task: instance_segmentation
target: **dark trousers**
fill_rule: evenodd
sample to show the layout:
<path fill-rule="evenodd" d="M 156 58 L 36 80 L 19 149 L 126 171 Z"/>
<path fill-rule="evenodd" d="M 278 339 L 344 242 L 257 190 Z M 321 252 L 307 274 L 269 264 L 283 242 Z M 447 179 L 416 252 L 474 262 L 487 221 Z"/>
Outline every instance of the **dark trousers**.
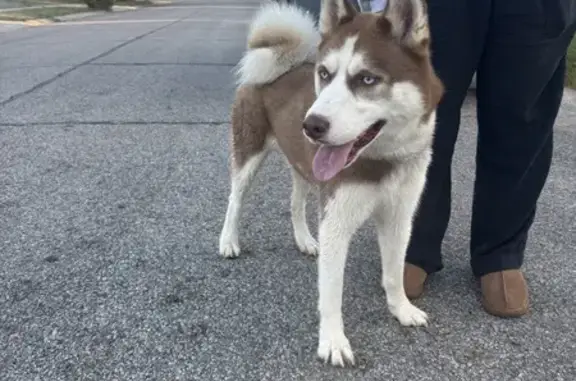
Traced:
<path fill-rule="evenodd" d="M 477 111 L 478 133 L 470 244 L 471 266 L 476 276 L 507 269 L 521 268 L 529 230 L 535 217 L 536 205 L 550 169 L 553 146 L 553 127 L 562 99 L 566 52 L 575 30 L 576 0 L 428 0 L 429 17 L 431 30 L 433 64 L 447 91 L 437 111 L 437 130 L 434 143 L 433 161 L 429 170 L 426 187 L 416 218 L 406 260 L 432 273 L 442 268 L 441 248 L 451 212 L 451 164 L 460 121 L 460 110 L 473 75 L 477 71 Z"/>

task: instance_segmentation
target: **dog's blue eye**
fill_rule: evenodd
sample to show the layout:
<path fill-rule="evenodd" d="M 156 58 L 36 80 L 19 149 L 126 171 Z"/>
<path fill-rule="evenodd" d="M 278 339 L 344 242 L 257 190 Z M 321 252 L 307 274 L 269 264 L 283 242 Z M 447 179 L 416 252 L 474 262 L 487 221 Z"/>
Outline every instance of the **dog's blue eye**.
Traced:
<path fill-rule="evenodd" d="M 368 85 L 372 85 L 376 82 L 376 78 L 371 76 L 362 76 L 361 81 L 362 79 L 363 84 Z"/>
<path fill-rule="evenodd" d="M 319 77 L 323 80 L 328 80 L 330 77 L 330 73 L 324 68 L 320 68 L 318 71 L 318 73 Z"/>

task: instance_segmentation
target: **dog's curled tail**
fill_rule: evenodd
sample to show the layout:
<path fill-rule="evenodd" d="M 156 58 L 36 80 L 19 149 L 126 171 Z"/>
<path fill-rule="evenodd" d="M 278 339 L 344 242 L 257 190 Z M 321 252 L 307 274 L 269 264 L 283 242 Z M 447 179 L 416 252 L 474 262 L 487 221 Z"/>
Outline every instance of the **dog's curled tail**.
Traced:
<path fill-rule="evenodd" d="M 284 3 L 272 2 L 262 7 L 257 13 L 251 23 L 248 35 L 248 48 L 238 65 L 237 72 L 239 85 L 260 85 L 270 83 L 289 71 L 294 67 L 307 61 L 314 62 L 317 47 L 320 40 L 320 35 L 313 17 L 302 9 L 294 5 Z"/>

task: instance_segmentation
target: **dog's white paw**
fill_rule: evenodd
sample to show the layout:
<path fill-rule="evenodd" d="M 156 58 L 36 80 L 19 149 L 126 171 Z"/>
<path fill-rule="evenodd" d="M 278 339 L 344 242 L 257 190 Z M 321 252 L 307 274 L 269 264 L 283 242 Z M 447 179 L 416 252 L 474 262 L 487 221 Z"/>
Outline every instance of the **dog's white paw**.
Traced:
<path fill-rule="evenodd" d="M 398 320 L 403 326 L 428 326 L 428 315 L 423 311 L 418 308 L 408 301 L 403 303 L 397 308 L 391 308 L 392 313 Z"/>
<path fill-rule="evenodd" d="M 303 253 L 308 255 L 315 256 L 318 254 L 318 242 L 309 234 L 299 234 L 295 236 L 296 244 L 299 250 Z"/>
<path fill-rule="evenodd" d="M 318 357 L 326 363 L 329 362 L 334 366 L 344 367 L 348 364 L 353 366 L 355 362 L 354 355 L 349 342 L 344 333 L 334 334 L 322 334 L 321 332 L 320 336 L 318 349 L 317 353 Z"/>
<path fill-rule="evenodd" d="M 240 247 L 238 243 L 238 241 L 232 240 L 224 240 L 220 242 L 220 253 L 223 257 L 228 258 L 237 258 L 240 254 Z"/>

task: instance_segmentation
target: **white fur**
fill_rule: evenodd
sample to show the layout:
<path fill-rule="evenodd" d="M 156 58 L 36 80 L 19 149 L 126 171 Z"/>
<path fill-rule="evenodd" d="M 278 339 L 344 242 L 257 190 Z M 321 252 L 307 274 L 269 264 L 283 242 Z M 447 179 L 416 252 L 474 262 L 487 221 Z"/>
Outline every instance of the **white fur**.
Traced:
<path fill-rule="evenodd" d="M 282 44 L 247 50 L 237 67 L 238 85 L 258 85 L 270 83 L 296 66 L 307 61 L 314 62 L 320 37 L 313 17 L 307 12 L 298 7 L 289 4 L 272 2 L 262 7 L 255 16 L 250 26 L 248 37 L 249 43 L 257 39 L 267 38 L 271 41 L 282 41 Z"/>
<path fill-rule="evenodd" d="M 356 231 L 369 217 L 376 205 L 377 186 L 353 184 L 349 185 L 341 184 L 334 196 L 327 204 L 319 228 L 319 239 L 320 251 L 318 261 L 318 281 L 319 293 L 318 308 L 320 315 L 319 342 L 317 353 L 319 357 L 325 361 L 331 360 L 332 365 L 344 366 L 345 362 L 354 363 L 354 356 L 348 340 L 345 335 L 342 314 L 342 300 L 344 272 L 348 248 L 353 235 Z"/>
<path fill-rule="evenodd" d="M 241 251 L 238 237 L 239 223 L 244 198 L 256 174 L 267 155 L 270 150 L 266 149 L 250 158 L 242 167 L 238 168 L 232 163 L 231 189 L 226 216 L 222 232 L 220 238 L 220 254 L 225 257 L 230 258 L 238 257 Z"/>
<path fill-rule="evenodd" d="M 435 112 L 432 113 L 427 122 L 423 124 L 420 118 L 425 112 L 424 108 L 423 95 L 416 85 L 410 82 L 399 82 L 394 84 L 390 90 L 390 96 L 388 100 L 381 103 L 379 112 L 374 107 L 374 114 L 388 121 L 377 140 L 365 150 L 364 156 L 376 157 L 402 157 L 419 152 L 431 142 L 435 126 Z"/>
<path fill-rule="evenodd" d="M 318 244 L 310 232 L 306 219 L 306 210 L 307 196 L 310 192 L 311 186 L 296 170 L 292 169 L 291 172 L 292 173 L 293 187 L 291 197 L 291 214 L 295 240 L 297 246 L 301 252 L 314 256 L 317 255 L 318 249 Z"/>
<path fill-rule="evenodd" d="M 320 79 L 317 73 L 315 83 L 317 98 L 305 116 L 313 114 L 323 117 L 330 122 L 330 129 L 323 139 L 326 143 L 333 145 L 339 145 L 347 143 L 357 138 L 373 121 L 367 124 L 364 120 L 358 108 L 358 103 L 347 85 L 348 68 L 354 57 L 354 47 L 358 36 L 348 38 L 340 48 L 327 53 L 324 59 L 318 64 L 323 64 L 333 77 L 330 83 L 326 87 L 321 87 Z"/>
<path fill-rule="evenodd" d="M 319 231 L 319 241 L 320 249 L 318 265 L 318 274 L 320 326 L 318 350 L 318 356 L 325 361 L 329 361 L 336 366 L 342 366 L 347 362 L 354 363 L 353 352 L 344 332 L 343 320 L 341 312 L 345 262 L 350 241 L 357 230 L 371 215 L 375 218 L 382 261 L 382 285 L 385 289 L 389 310 L 403 326 L 415 326 L 426 325 L 428 320 L 427 314 L 416 307 L 409 301 L 405 293 L 403 281 L 405 254 L 411 233 L 412 220 L 424 185 L 426 171 L 431 157 L 425 154 L 399 170 L 392 178 L 376 185 L 362 184 L 341 184 L 326 207 Z"/>
<path fill-rule="evenodd" d="M 427 325 L 428 315 L 411 304 L 405 293 L 403 280 L 405 256 L 412 230 L 412 220 L 425 184 L 425 174 L 430 161 L 431 155 L 427 154 L 414 161 L 395 177 L 393 182 L 388 183 L 385 190 L 382 194 L 384 207 L 378 209 L 375 214 L 376 227 L 382 260 L 382 287 L 386 290 L 387 303 L 392 314 L 405 326 L 412 326 Z"/>
<path fill-rule="evenodd" d="M 232 164 L 231 187 L 226 215 L 220 237 L 219 250 L 221 255 L 227 258 L 237 258 L 241 252 L 241 247 L 239 241 L 239 224 L 244 200 L 258 171 L 270 152 L 279 148 L 275 139 L 269 139 L 263 150 L 250 158 L 240 167 L 236 166 L 234 159 Z M 305 179 L 300 176 L 296 170 L 292 169 L 293 188 L 291 196 L 291 214 L 295 241 L 298 248 L 303 253 L 314 256 L 318 254 L 318 243 L 310 232 L 306 219 L 306 209 L 307 197 L 312 187 Z"/>

